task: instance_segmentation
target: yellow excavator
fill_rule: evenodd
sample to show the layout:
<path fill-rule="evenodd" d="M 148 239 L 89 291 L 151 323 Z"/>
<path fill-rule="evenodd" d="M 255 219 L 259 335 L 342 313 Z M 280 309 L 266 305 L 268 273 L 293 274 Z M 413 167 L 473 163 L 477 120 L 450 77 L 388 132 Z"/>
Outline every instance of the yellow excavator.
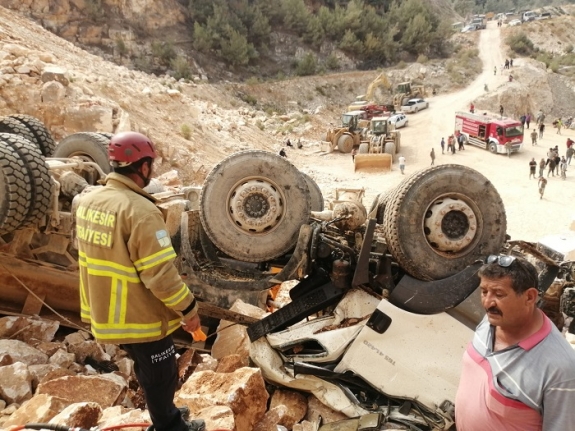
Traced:
<path fill-rule="evenodd" d="M 381 72 L 369 85 L 365 94 L 357 96 L 356 100 L 350 105 L 348 107 L 347 111 L 351 111 L 360 110 L 367 105 L 377 103 L 373 100 L 375 91 L 380 86 L 384 88 L 389 92 L 391 91 L 392 87 L 385 72 Z"/>

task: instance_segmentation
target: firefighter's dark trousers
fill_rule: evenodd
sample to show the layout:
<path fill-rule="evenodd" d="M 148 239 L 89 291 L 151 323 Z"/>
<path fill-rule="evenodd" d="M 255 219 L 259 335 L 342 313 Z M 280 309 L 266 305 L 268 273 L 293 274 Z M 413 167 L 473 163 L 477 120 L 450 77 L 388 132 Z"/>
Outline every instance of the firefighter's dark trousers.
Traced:
<path fill-rule="evenodd" d="M 181 413 L 175 406 L 173 400 L 178 381 L 178 374 L 173 340 L 171 335 L 161 340 L 143 343 L 125 344 L 121 346 L 130 356 L 134 361 L 135 373 L 138 381 L 143 390 L 151 418 L 156 431 L 187 431 L 188 427 L 181 417 Z"/>

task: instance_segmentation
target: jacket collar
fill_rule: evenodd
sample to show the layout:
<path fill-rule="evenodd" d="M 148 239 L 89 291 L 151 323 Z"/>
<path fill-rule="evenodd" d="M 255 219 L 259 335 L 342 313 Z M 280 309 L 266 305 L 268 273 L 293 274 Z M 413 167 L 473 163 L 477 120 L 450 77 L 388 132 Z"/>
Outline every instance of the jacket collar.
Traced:
<path fill-rule="evenodd" d="M 119 189 L 128 189 L 144 197 L 154 203 L 158 202 L 154 197 L 145 191 L 141 188 L 132 180 L 126 176 L 116 173 L 112 172 L 107 175 L 103 182 L 108 187 Z"/>

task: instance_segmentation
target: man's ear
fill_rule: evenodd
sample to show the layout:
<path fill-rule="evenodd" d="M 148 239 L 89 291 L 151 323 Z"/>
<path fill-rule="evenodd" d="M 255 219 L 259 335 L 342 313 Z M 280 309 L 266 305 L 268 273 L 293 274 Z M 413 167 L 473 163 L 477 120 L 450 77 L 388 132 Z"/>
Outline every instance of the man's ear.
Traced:
<path fill-rule="evenodd" d="M 539 298 L 539 291 L 535 288 L 534 287 L 527 289 L 525 292 L 526 298 L 528 303 L 537 303 Z"/>

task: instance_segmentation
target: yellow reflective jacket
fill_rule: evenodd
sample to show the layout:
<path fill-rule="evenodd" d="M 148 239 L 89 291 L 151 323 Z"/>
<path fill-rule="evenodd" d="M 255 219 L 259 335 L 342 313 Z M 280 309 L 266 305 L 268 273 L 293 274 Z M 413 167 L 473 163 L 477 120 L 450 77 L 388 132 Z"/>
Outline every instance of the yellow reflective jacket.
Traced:
<path fill-rule="evenodd" d="M 189 319 L 197 313 L 197 306 L 194 296 L 183 282 L 173 262 L 176 256 L 161 212 L 154 204 L 155 199 L 127 177 L 116 173 L 110 173 L 105 180 L 106 185 L 85 195 L 80 199 L 76 212 L 76 232 L 79 254 L 81 319 L 90 324 L 92 332 L 98 342 L 123 344 L 156 341 L 177 330 L 183 317 Z"/>

